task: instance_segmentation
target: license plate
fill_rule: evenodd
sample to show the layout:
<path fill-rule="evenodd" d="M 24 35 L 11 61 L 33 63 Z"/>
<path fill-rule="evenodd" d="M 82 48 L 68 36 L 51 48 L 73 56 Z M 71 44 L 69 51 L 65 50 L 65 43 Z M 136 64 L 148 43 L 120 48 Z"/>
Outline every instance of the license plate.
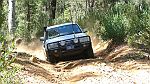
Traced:
<path fill-rule="evenodd" d="M 74 49 L 74 46 L 67 46 L 67 50 Z"/>

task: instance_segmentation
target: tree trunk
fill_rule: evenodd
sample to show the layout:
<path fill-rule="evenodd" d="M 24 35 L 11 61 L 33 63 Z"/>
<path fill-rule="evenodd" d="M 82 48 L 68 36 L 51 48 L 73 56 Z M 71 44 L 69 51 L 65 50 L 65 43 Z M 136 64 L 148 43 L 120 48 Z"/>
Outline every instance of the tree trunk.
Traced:
<path fill-rule="evenodd" d="M 55 18 L 56 8 L 56 4 L 57 0 L 48 0 L 48 13 L 49 21 L 49 25 L 53 25 L 53 21 Z"/>
<path fill-rule="evenodd" d="M 30 0 L 28 0 L 27 3 L 27 28 L 30 35 Z"/>
<path fill-rule="evenodd" d="M 56 0 L 52 0 L 51 3 L 51 8 L 52 6 L 51 13 L 51 18 L 54 19 L 55 19 L 56 6 Z"/>
<path fill-rule="evenodd" d="M 1 25 L 3 21 L 3 15 L 2 13 L 3 7 L 2 8 L 3 0 L 0 0 L 0 27 L 1 29 Z"/>
<path fill-rule="evenodd" d="M 2 6 L 3 0 L 0 0 L 0 9 L 2 9 Z"/>
<path fill-rule="evenodd" d="M 95 2 L 95 0 L 87 0 L 89 12 L 92 12 Z"/>
<path fill-rule="evenodd" d="M 88 10 L 88 0 L 86 0 L 86 9 L 85 14 L 87 14 Z"/>
<path fill-rule="evenodd" d="M 25 3 L 27 8 L 26 9 L 26 15 L 27 27 L 26 26 L 27 29 L 26 36 L 25 36 L 27 41 L 30 41 L 31 39 L 31 7 L 30 3 L 31 5 L 31 0 L 26 0 L 26 2 Z"/>
<path fill-rule="evenodd" d="M 12 36 L 14 34 L 15 30 L 15 0 L 8 0 L 8 5 L 9 3 L 8 7 L 9 5 L 8 10 L 9 10 L 8 13 L 8 24 L 9 32 Z"/>

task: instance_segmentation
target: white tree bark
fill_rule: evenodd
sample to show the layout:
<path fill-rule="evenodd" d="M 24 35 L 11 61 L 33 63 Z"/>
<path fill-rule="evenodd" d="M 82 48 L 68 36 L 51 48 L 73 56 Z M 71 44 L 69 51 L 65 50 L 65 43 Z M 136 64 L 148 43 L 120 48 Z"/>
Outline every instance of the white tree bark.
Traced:
<path fill-rule="evenodd" d="M 14 34 L 15 28 L 15 0 L 8 0 L 9 4 L 8 2 L 8 24 L 9 32 L 10 34 Z"/>

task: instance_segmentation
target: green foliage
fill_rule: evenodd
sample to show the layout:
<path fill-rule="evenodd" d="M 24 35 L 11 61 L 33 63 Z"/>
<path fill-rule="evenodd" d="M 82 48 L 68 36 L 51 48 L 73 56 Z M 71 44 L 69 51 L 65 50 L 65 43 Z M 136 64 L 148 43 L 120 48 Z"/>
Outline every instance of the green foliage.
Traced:
<path fill-rule="evenodd" d="M 118 43 L 127 42 L 130 44 L 138 43 L 146 45 L 150 45 L 149 37 L 150 31 L 150 5 L 148 1 L 149 0 L 128 0 L 130 1 L 122 0 L 114 0 L 116 1 L 108 0 L 96 0 L 93 9 L 92 7 L 92 11 L 88 11 L 88 5 L 89 4 L 85 5 L 85 0 L 81 1 L 69 0 L 58 0 L 57 2 L 56 15 L 56 19 L 53 21 L 55 25 L 56 24 L 73 21 L 74 22 L 78 22 L 81 26 L 82 28 L 86 28 L 90 31 L 92 32 L 99 37 L 100 37 L 104 40 L 112 39 L 114 42 Z M 16 14 L 17 20 L 16 18 L 17 26 L 16 36 L 18 36 L 26 38 L 31 38 L 32 36 L 36 37 L 37 36 L 41 36 L 43 31 L 43 26 L 47 26 L 47 25 L 49 21 L 47 12 L 45 8 L 45 4 L 47 4 L 47 0 L 30 0 L 32 1 L 26 0 L 17 0 L 16 10 L 17 10 Z M 31 15 L 30 20 L 29 22 L 27 19 L 28 6 L 27 4 L 29 1 Z"/>
<path fill-rule="evenodd" d="M 16 73 L 17 73 L 19 69 L 15 67 L 11 67 L 13 68 L 10 68 L 6 70 L 1 71 L 0 74 L 1 78 L 0 76 L 0 84 L 20 84 L 21 82 L 17 76 L 16 78 Z"/>
<path fill-rule="evenodd" d="M 2 8 L 0 8 L 0 29 L 1 27 L 1 26 L 3 22 L 3 17 Z"/>
<path fill-rule="evenodd" d="M 82 28 L 86 28 L 91 32 L 92 32 L 99 37 L 100 37 L 104 40 L 112 39 L 112 40 L 117 43 L 123 42 L 127 42 L 131 45 L 135 43 L 138 43 L 146 45 L 150 45 L 150 15 L 150 5 L 149 0 L 94 0 L 95 2 L 93 8 L 89 8 L 88 6 L 88 2 L 86 5 L 86 0 L 57 0 L 56 15 L 56 19 L 52 20 L 53 24 L 58 24 L 66 22 L 78 22 L 79 24 Z M 30 39 L 33 37 L 38 37 L 43 35 L 43 28 L 44 26 L 48 26 L 50 18 L 48 18 L 49 14 L 48 10 L 49 11 L 47 6 L 48 2 L 47 0 L 16 0 L 16 37 L 21 37 L 26 39 Z M 6 1 L 4 1 L 3 6 L 3 10 L 0 10 L 0 14 L 5 17 L 0 17 L 0 25 L 2 25 L 3 30 L 0 31 L 8 30 L 7 29 L 7 20 L 6 22 L 7 12 L 8 7 Z M 29 18 L 28 14 L 29 12 L 30 16 Z"/>
<path fill-rule="evenodd" d="M 128 24 L 128 20 L 124 14 L 122 12 L 122 8 L 123 8 L 122 4 L 116 4 L 116 5 L 107 11 L 106 12 L 102 12 L 101 16 L 100 17 L 102 28 L 100 29 L 101 33 L 101 35 L 102 39 L 107 40 L 107 39 L 111 39 L 116 42 L 124 42 L 125 37 L 126 38 L 127 33 L 126 29 L 127 30 L 129 26 Z"/>
<path fill-rule="evenodd" d="M 131 28 L 130 29 L 127 36 L 127 40 L 130 45 L 132 45 L 136 43 L 145 45 L 149 47 L 150 47 L 150 39 L 149 41 L 150 37 L 150 4 L 143 0 L 143 1 L 136 5 L 134 5 L 134 10 L 130 10 L 132 11 L 132 16 L 129 17 L 130 19 Z"/>
<path fill-rule="evenodd" d="M 128 2 L 125 2 L 122 0 L 111 3 L 113 2 L 106 2 L 98 1 L 95 3 L 95 7 L 93 11 L 94 12 L 89 12 L 87 16 L 82 19 L 78 19 L 79 24 L 84 27 L 93 32 L 99 37 L 99 36 L 104 40 L 112 39 L 115 43 L 127 42 L 131 45 L 135 43 L 143 44 L 149 46 L 150 44 L 150 5 L 147 1 L 144 0 L 140 1 L 136 1 L 132 0 Z M 106 4 L 103 4 L 104 3 Z"/>
<path fill-rule="evenodd" d="M 58 24 L 68 22 L 73 22 L 71 21 L 75 22 L 79 21 L 77 20 L 82 18 L 85 17 L 86 10 L 85 7 L 84 3 L 85 5 L 84 1 L 86 0 L 78 0 L 80 1 L 76 0 L 57 0 L 57 7 L 56 14 L 56 18 L 54 22 L 56 24 Z"/>
<path fill-rule="evenodd" d="M 48 18 L 44 8 L 44 5 L 46 0 L 17 0 L 16 3 L 16 18 L 17 16 L 16 20 L 17 26 L 16 35 L 17 37 L 21 37 L 26 39 L 28 40 L 32 38 L 30 37 L 35 37 L 33 38 L 37 37 L 41 36 L 41 35 L 43 32 L 43 27 L 46 26 L 47 26 Z"/>
<path fill-rule="evenodd" d="M 6 12 L 7 14 L 6 7 L 6 1 L 4 0 L 2 2 L 1 0 L 0 7 L 0 32 L 5 31 L 6 31 L 6 16 L 7 18 Z"/>
<path fill-rule="evenodd" d="M 0 84 L 13 84 L 11 83 L 15 84 L 19 84 L 18 78 L 16 78 L 16 75 L 15 77 L 17 70 L 18 72 L 18 68 L 14 67 L 9 66 L 14 62 L 15 58 L 16 57 L 11 56 L 11 53 L 14 47 L 14 46 L 13 42 L 11 45 L 8 45 L 7 40 L 5 36 L 0 34 Z"/>

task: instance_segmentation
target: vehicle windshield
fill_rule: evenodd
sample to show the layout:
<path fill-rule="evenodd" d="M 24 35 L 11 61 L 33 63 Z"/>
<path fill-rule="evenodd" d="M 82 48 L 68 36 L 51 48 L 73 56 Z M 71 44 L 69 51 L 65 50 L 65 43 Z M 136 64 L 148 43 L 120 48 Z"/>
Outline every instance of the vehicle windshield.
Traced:
<path fill-rule="evenodd" d="M 54 28 L 49 29 L 48 32 L 48 38 L 53 38 L 59 36 L 67 35 L 75 33 L 81 33 L 82 32 L 78 25 L 74 24 L 72 25 L 67 25 Z"/>

